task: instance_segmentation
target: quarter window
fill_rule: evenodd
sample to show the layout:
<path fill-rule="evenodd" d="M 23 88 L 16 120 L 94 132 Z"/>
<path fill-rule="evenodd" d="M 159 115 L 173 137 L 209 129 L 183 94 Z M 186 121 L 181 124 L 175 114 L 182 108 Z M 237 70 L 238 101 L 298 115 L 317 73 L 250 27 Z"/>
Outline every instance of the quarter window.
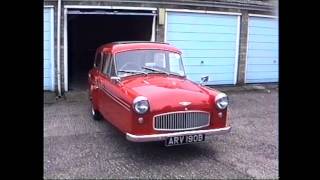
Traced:
<path fill-rule="evenodd" d="M 111 55 L 109 53 L 105 53 L 103 58 L 104 60 L 104 64 L 102 70 L 103 73 L 107 75 L 108 75 L 108 71 L 110 64 L 110 59 Z"/>
<path fill-rule="evenodd" d="M 115 65 L 113 59 L 111 59 L 110 64 L 110 68 L 108 74 L 109 72 L 110 77 L 115 76 L 116 76 L 115 67 Z"/>
<path fill-rule="evenodd" d="M 96 55 L 94 65 L 95 68 L 100 69 L 99 66 L 100 68 L 101 62 L 101 52 L 97 52 Z"/>
<path fill-rule="evenodd" d="M 102 53 L 101 54 L 101 60 L 100 64 L 98 68 L 100 72 L 102 72 L 104 64 L 105 64 L 105 57 L 106 55 Z"/>

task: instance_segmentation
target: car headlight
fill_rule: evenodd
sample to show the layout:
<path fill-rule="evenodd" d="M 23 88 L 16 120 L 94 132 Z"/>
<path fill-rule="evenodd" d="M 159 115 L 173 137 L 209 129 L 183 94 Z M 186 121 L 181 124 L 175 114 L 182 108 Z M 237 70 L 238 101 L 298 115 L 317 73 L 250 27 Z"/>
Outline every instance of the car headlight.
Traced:
<path fill-rule="evenodd" d="M 143 114 L 147 112 L 149 109 L 149 103 L 146 97 L 140 96 L 139 96 L 135 98 L 133 102 L 133 107 L 135 111 L 139 114 Z"/>
<path fill-rule="evenodd" d="M 215 98 L 215 103 L 218 109 L 222 110 L 227 108 L 228 104 L 228 96 L 226 94 L 222 93 L 218 94 Z"/>

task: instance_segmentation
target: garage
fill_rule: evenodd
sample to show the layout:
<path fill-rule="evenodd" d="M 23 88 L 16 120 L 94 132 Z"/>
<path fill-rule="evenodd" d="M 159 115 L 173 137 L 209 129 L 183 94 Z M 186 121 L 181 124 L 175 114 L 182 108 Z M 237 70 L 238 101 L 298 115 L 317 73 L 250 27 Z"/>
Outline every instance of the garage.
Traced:
<path fill-rule="evenodd" d="M 43 66 L 43 89 L 45 90 L 54 91 L 54 40 L 54 14 L 53 7 L 45 7 L 43 13 L 44 37 L 43 46 L 44 50 L 43 59 L 44 57 Z"/>
<path fill-rule="evenodd" d="M 207 12 L 203 13 L 193 12 L 183 12 L 167 11 L 167 21 L 165 35 L 166 42 L 174 45 L 182 50 L 183 54 L 183 61 L 188 79 L 197 82 L 199 82 L 202 76 L 208 75 L 209 77 L 208 85 L 227 84 L 236 84 L 238 55 L 239 29 L 239 23 L 240 17 L 237 13 L 231 14 L 213 13 Z"/>
<path fill-rule="evenodd" d="M 256 16 L 249 16 L 248 25 L 248 37 L 247 60 L 245 78 L 245 83 L 261 83 L 278 82 L 278 67 L 279 63 L 278 48 L 278 20 L 275 18 Z"/>
<path fill-rule="evenodd" d="M 67 15 L 67 23 L 68 65 L 68 89 L 70 90 L 87 89 L 87 76 L 88 72 L 92 67 L 95 51 L 100 45 L 111 42 L 118 41 L 154 41 L 154 21 L 155 13 L 152 11 L 144 10 L 134 11 L 136 10 L 106 9 L 69 9 Z"/>

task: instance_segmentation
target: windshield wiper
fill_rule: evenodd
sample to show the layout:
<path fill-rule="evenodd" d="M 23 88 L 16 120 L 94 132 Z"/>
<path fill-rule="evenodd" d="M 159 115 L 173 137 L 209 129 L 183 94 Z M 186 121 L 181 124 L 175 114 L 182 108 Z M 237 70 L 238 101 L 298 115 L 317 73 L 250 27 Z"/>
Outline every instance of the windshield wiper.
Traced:
<path fill-rule="evenodd" d="M 118 72 L 121 72 L 135 74 L 146 74 L 144 75 L 148 74 L 142 71 L 128 70 L 118 70 Z"/>
<path fill-rule="evenodd" d="M 184 76 L 178 73 L 172 72 L 168 73 L 171 75 L 181 76 L 179 77 L 184 77 Z"/>
<path fill-rule="evenodd" d="M 165 74 L 169 75 L 169 73 L 165 71 L 158 69 L 153 68 L 145 66 L 141 67 L 144 69 L 145 69 L 157 72 L 161 73 L 165 73 Z"/>
<path fill-rule="evenodd" d="M 174 75 L 184 77 L 184 76 L 174 72 L 169 72 L 158 69 L 153 68 L 144 66 L 143 68 L 142 66 L 142 68 L 150 70 L 157 72 L 164 73 L 168 75 Z"/>

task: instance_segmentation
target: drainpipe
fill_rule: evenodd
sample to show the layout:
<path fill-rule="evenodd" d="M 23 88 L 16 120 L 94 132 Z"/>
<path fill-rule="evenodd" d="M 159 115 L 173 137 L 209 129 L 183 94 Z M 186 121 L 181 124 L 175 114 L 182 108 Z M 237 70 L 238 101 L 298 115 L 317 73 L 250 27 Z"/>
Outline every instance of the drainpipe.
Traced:
<path fill-rule="evenodd" d="M 60 39 L 60 27 L 61 11 L 61 0 L 58 0 L 57 19 L 57 74 L 58 78 L 57 76 L 58 84 L 58 98 L 62 97 L 61 96 L 61 77 L 60 60 L 60 50 L 61 46 Z"/>

